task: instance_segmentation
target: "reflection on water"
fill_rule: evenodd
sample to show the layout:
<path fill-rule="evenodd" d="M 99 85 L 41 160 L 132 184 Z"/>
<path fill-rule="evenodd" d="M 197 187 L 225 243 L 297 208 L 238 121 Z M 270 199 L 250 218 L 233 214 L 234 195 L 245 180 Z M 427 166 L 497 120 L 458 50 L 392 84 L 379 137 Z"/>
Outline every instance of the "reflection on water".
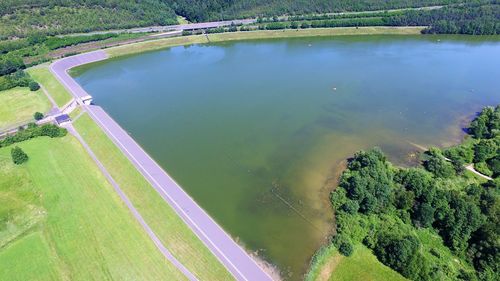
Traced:
<path fill-rule="evenodd" d="M 332 213 L 328 200 L 328 193 L 346 158 L 357 150 L 379 145 L 396 163 L 405 165 L 414 161 L 409 154 L 417 149 L 410 143 L 422 145 L 448 145 L 459 140 L 462 134 L 460 127 L 465 115 L 500 101 L 500 43 L 493 41 L 468 41 L 470 37 L 415 37 L 360 36 L 329 39 L 299 39 L 244 42 L 174 48 L 100 63 L 80 70 L 76 78 L 94 97 L 96 103 L 104 107 L 220 224 L 249 248 L 280 267 L 290 279 L 300 279 L 312 254 L 325 241 L 332 227 Z"/>

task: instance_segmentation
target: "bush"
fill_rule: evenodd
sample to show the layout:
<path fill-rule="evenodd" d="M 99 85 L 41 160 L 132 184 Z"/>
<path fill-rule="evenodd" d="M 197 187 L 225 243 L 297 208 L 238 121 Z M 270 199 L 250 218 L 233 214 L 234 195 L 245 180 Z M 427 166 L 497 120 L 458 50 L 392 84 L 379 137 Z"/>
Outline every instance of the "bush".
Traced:
<path fill-rule="evenodd" d="M 36 82 L 34 81 L 30 81 L 28 85 L 29 89 L 32 91 L 36 91 L 40 89 L 40 85 Z"/>
<path fill-rule="evenodd" d="M 38 112 L 34 113 L 34 116 L 33 116 L 35 120 L 38 120 L 36 121 L 43 119 L 44 117 L 44 115 L 42 113 Z"/>
<path fill-rule="evenodd" d="M 67 130 L 52 124 L 47 124 L 39 127 L 34 123 L 30 123 L 25 130 L 19 131 L 15 135 L 10 135 L 0 141 L 0 147 L 4 147 L 20 142 L 24 141 L 41 136 L 58 137 L 62 137 L 67 134 Z"/>
<path fill-rule="evenodd" d="M 493 157 L 494 157 L 497 151 L 498 147 L 495 141 L 491 139 L 481 139 L 474 147 L 474 163 L 484 162 L 484 161 Z"/>
<path fill-rule="evenodd" d="M 424 166 L 428 171 L 432 173 L 438 177 L 445 178 L 449 178 L 455 175 L 455 170 L 452 164 L 446 161 L 438 149 L 432 148 L 427 152 L 429 155 L 429 159 L 424 162 Z"/>
<path fill-rule="evenodd" d="M 484 175 L 488 176 L 492 176 L 493 174 L 493 173 L 485 162 L 479 162 L 481 163 L 476 163 L 475 162 L 474 167 L 476 170 Z"/>
<path fill-rule="evenodd" d="M 346 241 L 342 241 L 344 242 L 341 242 L 338 249 L 341 254 L 347 257 L 352 255 L 354 248 L 352 244 Z"/>
<path fill-rule="evenodd" d="M 17 147 L 12 148 L 11 153 L 12 160 L 14 164 L 19 165 L 24 163 L 28 161 L 29 158 L 27 154 L 20 148 L 16 146 Z"/>

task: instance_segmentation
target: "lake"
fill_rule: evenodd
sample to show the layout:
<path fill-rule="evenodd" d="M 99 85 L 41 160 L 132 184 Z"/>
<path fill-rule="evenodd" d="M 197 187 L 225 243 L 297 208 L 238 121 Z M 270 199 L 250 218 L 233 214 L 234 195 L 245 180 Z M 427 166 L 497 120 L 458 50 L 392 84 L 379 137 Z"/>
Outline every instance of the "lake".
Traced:
<path fill-rule="evenodd" d="M 500 41 L 479 39 L 472 37 L 419 36 L 344 36 L 340 37 L 250 41 L 178 47 L 111 60 L 84 67 L 75 73 L 76 79 L 94 98 L 95 104 L 100 105 L 131 134 L 156 161 L 220 224 L 242 244 L 279 268 L 288 279 L 300 279 L 307 269 L 311 256 L 328 239 L 334 224 L 328 197 L 348 157 L 358 150 L 378 146 L 398 165 L 413 165 L 417 160 L 418 146 L 446 146 L 459 142 L 463 136 L 463 128 L 476 112 L 486 105 L 497 105 L 500 101 Z"/>

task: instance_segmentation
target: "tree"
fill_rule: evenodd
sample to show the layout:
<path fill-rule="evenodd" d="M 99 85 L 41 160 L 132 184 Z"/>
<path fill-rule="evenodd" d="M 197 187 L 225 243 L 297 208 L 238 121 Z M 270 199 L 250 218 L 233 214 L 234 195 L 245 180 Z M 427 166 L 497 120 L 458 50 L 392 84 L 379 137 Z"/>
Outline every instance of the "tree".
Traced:
<path fill-rule="evenodd" d="M 390 202 L 391 198 L 391 193 L 393 173 L 386 161 L 384 154 L 378 149 L 373 149 L 366 152 L 362 151 L 355 154 L 354 158 L 350 162 L 348 166 L 349 172 L 344 175 L 341 181 L 340 186 L 346 189 L 348 197 L 353 200 L 357 201 L 360 207 L 360 211 L 367 214 L 375 212 L 379 212 L 384 210 Z"/>
<path fill-rule="evenodd" d="M 12 160 L 14 164 L 19 165 L 24 163 L 28 161 L 29 158 L 27 154 L 20 148 L 16 146 L 17 147 L 12 148 L 11 150 L 11 154 Z"/>
<path fill-rule="evenodd" d="M 491 138 L 495 137 L 500 129 L 500 105 L 495 108 L 491 107 L 485 107 L 481 112 L 471 123 L 469 129 L 469 133 L 475 137 L 479 139 L 484 138 Z"/>
<path fill-rule="evenodd" d="M 34 119 L 38 121 L 39 120 L 43 119 L 44 117 L 45 116 L 41 113 L 39 112 L 35 112 L 37 113 L 34 113 Z"/>
<path fill-rule="evenodd" d="M 429 280 L 429 268 L 425 264 L 422 256 L 419 251 L 420 243 L 414 236 L 409 235 L 401 237 L 396 237 L 388 233 L 381 233 L 378 237 L 378 241 L 375 247 L 374 252 L 375 254 L 381 262 L 397 271 L 407 278 L 415 280 Z"/>
<path fill-rule="evenodd" d="M 488 159 L 493 157 L 496 154 L 498 147 L 495 141 L 491 139 L 481 139 L 474 147 L 474 162 L 476 163 L 483 162 Z"/>
<path fill-rule="evenodd" d="M 429 158 L 424 163 L 424 167 L 430 172 L 437 176 L 437 177 L 446 178 L 452 177 L 455 173 L 455 170 L 452 164 L 446 161 L 439 151 L 439 150 L 435 148 L 431 148 L 427 153 L 429 154 Z"/>
<path fill-rule="evenodd" d="M 343 255 L 347 257 L 352 255 L 352 254 L 354 250 L 353 246 L 350 242 L 344 241 L 342 241 L 339 246 L 339 252 Z"/>
<path fill-rule="evenodd" d="M 342 210 L 350 214 L 354 214 L 358 212 L 359 208 L 359 205 L 357 201 L 351 200 L 349 200 L 341 206 Z"/>
<path fill-rule="evenodd" d="M 452 192 L 449 204 L 450 206 L 450 211 L 442 220 L 437 221 L 436 225 L 446 245 L 447 245 L 454 251 L 459 254 L 463 254 L 467 246 L 472 233 L 478 229 L 483 223 L 485 219 L 479 208 L 475 203 L 465 199 L 459 193 Z"/>
<path fill-rule="evenodd" d="M 36 91 L 40 89 L 40 85 L 36 82 L 34 81 L 30 81 L 28 85 L 29 89 L 32 91 Z"/>

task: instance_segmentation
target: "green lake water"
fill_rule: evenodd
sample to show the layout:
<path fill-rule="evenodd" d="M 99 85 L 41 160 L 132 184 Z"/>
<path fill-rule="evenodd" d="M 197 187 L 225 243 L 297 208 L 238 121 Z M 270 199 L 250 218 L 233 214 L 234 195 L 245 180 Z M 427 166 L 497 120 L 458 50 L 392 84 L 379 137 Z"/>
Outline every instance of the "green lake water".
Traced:
<path fill-rule="evenodd" d="M 414 144 L 444 146 L 461 141 L 463 127 L 473 114 L 486 105 L 494 105 L 500 103 L 500 42 L 459 37 L 427 36 L 346 36 L 342 37 L 251 41 L 178 47 L 107 61 L 82 68 L 75 73 L 77 80 L 112 117 L 120 123 L 171 176 L 239 242 L 279 268 L 287 279 L 300 279 L 307 269 L 310 258 L 331 233 L 333 213 L 328 202 L 328 195 L 346 159 L 357 150 L 380 146 L 396 164 L 408 165 L 415 161 L 411 153 L 418 150 Z"/>

